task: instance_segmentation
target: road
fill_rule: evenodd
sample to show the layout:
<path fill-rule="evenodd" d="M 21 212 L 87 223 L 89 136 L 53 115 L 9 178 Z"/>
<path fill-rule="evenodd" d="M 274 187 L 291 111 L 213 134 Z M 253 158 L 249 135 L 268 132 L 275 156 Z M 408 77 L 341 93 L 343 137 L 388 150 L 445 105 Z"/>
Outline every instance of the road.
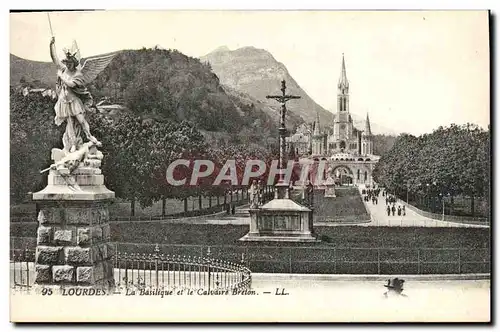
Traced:
<path fill-rule="evenodd" d="M 387 214 L 387 206 L 385 203 L 385 198 L 380 193 L 378 200 L 378 204 L 373 204 L 371 201 L 367 202 L 363 201 L 368 211 L 371 215 L 372 222 L 363 225 L 366 226 L 384 226 L 407 227 L 459 227 L 488 228 L 488 226 L 471 224 L 460 223 L 437 220 L 425 217 L 407 208 L 406 209 L 406 216 L 397 216 L 397 210 L 398 206 L 404 206 L 405 202 L 399 200 L 396 204 L 396 212 L 393 217 L 392 211 L 389 217 Z"/>

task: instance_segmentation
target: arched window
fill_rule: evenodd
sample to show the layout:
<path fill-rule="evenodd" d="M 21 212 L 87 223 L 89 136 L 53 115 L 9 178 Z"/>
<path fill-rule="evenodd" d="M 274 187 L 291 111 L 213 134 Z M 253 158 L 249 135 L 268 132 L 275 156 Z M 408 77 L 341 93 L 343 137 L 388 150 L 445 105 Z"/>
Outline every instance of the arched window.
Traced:
<path fill-rule="evenodd" d="M 345 141 L 341 141 L 340 144 L 340 149 L 345 149 L 346 145 Z"/>
<path fill-rule="evenodd" d="M 364 174 L 364 181 L 367 181 L 367 171 L 365 171 Z"/>
<path fill-rule="evenodd" d="M 370 158 L 368 158 L 364 161 L 370 161 Z"/>
<path fill-rule="evenodd" d="M 340 161 L 344 161 L 344 158 L 340 158 Z"/>
<path fill-rule="evenodd" d="M 358 158 L 358 161 L 363 161 L 363 158 Z"/>
<path fill-rule="evenodd" d="M 360 171 L 358 168 L 357 173 L 357 180 L 360 180 Z"/>

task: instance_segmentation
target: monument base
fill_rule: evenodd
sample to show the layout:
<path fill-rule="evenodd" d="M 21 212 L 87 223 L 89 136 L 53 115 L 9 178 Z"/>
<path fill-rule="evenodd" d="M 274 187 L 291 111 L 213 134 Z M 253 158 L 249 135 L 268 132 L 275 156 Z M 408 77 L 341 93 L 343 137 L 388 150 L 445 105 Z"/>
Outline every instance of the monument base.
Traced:
<path fill-rule="evenodd" d="M 242 241 L 275 242 L 319 242 L 316 238 L 313 229 L 312 210 L 301 205 L 288 198 L 277 198 L 256 209 L 249 209 L 250 217 L 250 232 L 238 240 Z"/>
<path fill-rule="evenodd" d="M 321 242 L 311 234 L 307 234 L 309 233 L 294 236 L 286 235 L 263 235 L 259 233 L 251 234 L 249 233 L 238 240 L 243 241 L 251 242 L 249 241 L 266 242 Z"/>
<path fill-rule="evenodd" d="M 50 170 L 47 187 L 40 191 L 33 194 L 33 199 L 39 206 L 36 255 L 35 260 L 35 284 L 45 288 L 49 287 L 58 293 L 68 291 L 72 288 L 79 289 L 84 293 L 99 291 L 108 294 L 113 292 L 115 284 L 113 271 L 113 259 L 116 248 L 111 242 L 110 236 L 109 213 L 108 207 L 111 201 L 115 197 L 114 193 L 105 187 L 104 178 L 99 169 L 86 167 L 79 167 L 70 174 L 69 170 L 65 168 Z"/>

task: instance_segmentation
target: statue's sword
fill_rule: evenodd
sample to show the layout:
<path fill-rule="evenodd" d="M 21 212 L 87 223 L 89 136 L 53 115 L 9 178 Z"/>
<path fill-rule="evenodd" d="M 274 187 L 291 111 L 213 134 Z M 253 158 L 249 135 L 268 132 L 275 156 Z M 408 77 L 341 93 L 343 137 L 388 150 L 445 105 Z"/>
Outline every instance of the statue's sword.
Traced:
<path fill-rule="evenodd" d="M 51 34 L 52 38 L 54 36 L 51 23 L 50 16 L 48 12 L 47 14 L 48 20 Z"/>

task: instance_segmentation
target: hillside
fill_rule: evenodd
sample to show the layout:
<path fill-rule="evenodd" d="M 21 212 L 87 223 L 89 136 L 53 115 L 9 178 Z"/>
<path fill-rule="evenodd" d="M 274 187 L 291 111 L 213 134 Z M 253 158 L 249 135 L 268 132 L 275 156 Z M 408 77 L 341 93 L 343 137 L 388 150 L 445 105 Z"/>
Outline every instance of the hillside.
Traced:
<path fill-rule="evenodd" d="M 57 68 L 53 63 L 47 62 L 42 62 L 27 60 L 16 56 L 10 53 L 10 86 L 16 86 L 24 82 L 29 83 L 35 87 L 39 88 L 44 87 L 42 88 L 54 87 L 56 83 L 56 77 Z"/>
<path fill-rule="evenodd" d="M 301 96 L 300 100 L 294 100 L 287 104 L 287 108 L 291 117 L 300 117 L 306 122 L 314 122 L 318 112 L 322 123 L 330 123 L 333 119 L 333 114 L 323 108 L 311 99 L 303 89 L 298 84 L 289 73 L 286 67 L 275 59 L 268 51 L 251 47 L 245 47 L 232 51 L 224 47 L 220 47 L 214 51 L 199 58 L 204 62 L 208 62 L 223 84 L 247 94 L 253 98 L 260 101 L 272 109 L 279 114 L 279 105 L 276 101 L 266 99 L 266 95 L 275 94 L 280 94 L 281 80 L 285 78 L 287 87 L 287 93 Z"/>
<path fill-rule="evenodd" d="M 175 51 L 157 48 L 144 50 L 126 50 L 119 52 L 109 65 L 88 88 L 97 102 L 105 98 L 111 103 L 121 104 L 128 110 L 144 118 L 152 118 L 158 120 L 167 119 L 177 121 L 186 120 L 196 125 L 200 130 L 232 133 L 232 136 L 239 136 L 243 142 L 254 131 L 262 140 L 269 136 L 275 136 L 276 121 L 268 115 L 270 110 L 263 111 L 258 104 L 250 100 L 241 99 L 233 93 L 227 94 L 221 85 L 217 76 L 211 71 L 210 67 L 196 59 Z M 36 87 L 55 87 L 56 70 L 52 63 L 29 61 L 11 54 L 11 87 L 21 84 Z"/>
<path fill-rule="evenodd" d="M 268 105 L 264 102 L 256 99 L 246 93 L 237 90 L 227 85 L 222 84 L 224 90 L 227 94 L 236 98 L 242 102 L 246 104 L 253 105 L 257 108 L 261 110 L 271 118 L 275 124 L 278 124 L 280 120 L 280 113 L 275 108 Z M 287 127 L 290 129 L 294 128 L 302 123 L 303 123 L 303 119 L 299 116 L 294 113 L 288 112 L 287 115 Z"/>

